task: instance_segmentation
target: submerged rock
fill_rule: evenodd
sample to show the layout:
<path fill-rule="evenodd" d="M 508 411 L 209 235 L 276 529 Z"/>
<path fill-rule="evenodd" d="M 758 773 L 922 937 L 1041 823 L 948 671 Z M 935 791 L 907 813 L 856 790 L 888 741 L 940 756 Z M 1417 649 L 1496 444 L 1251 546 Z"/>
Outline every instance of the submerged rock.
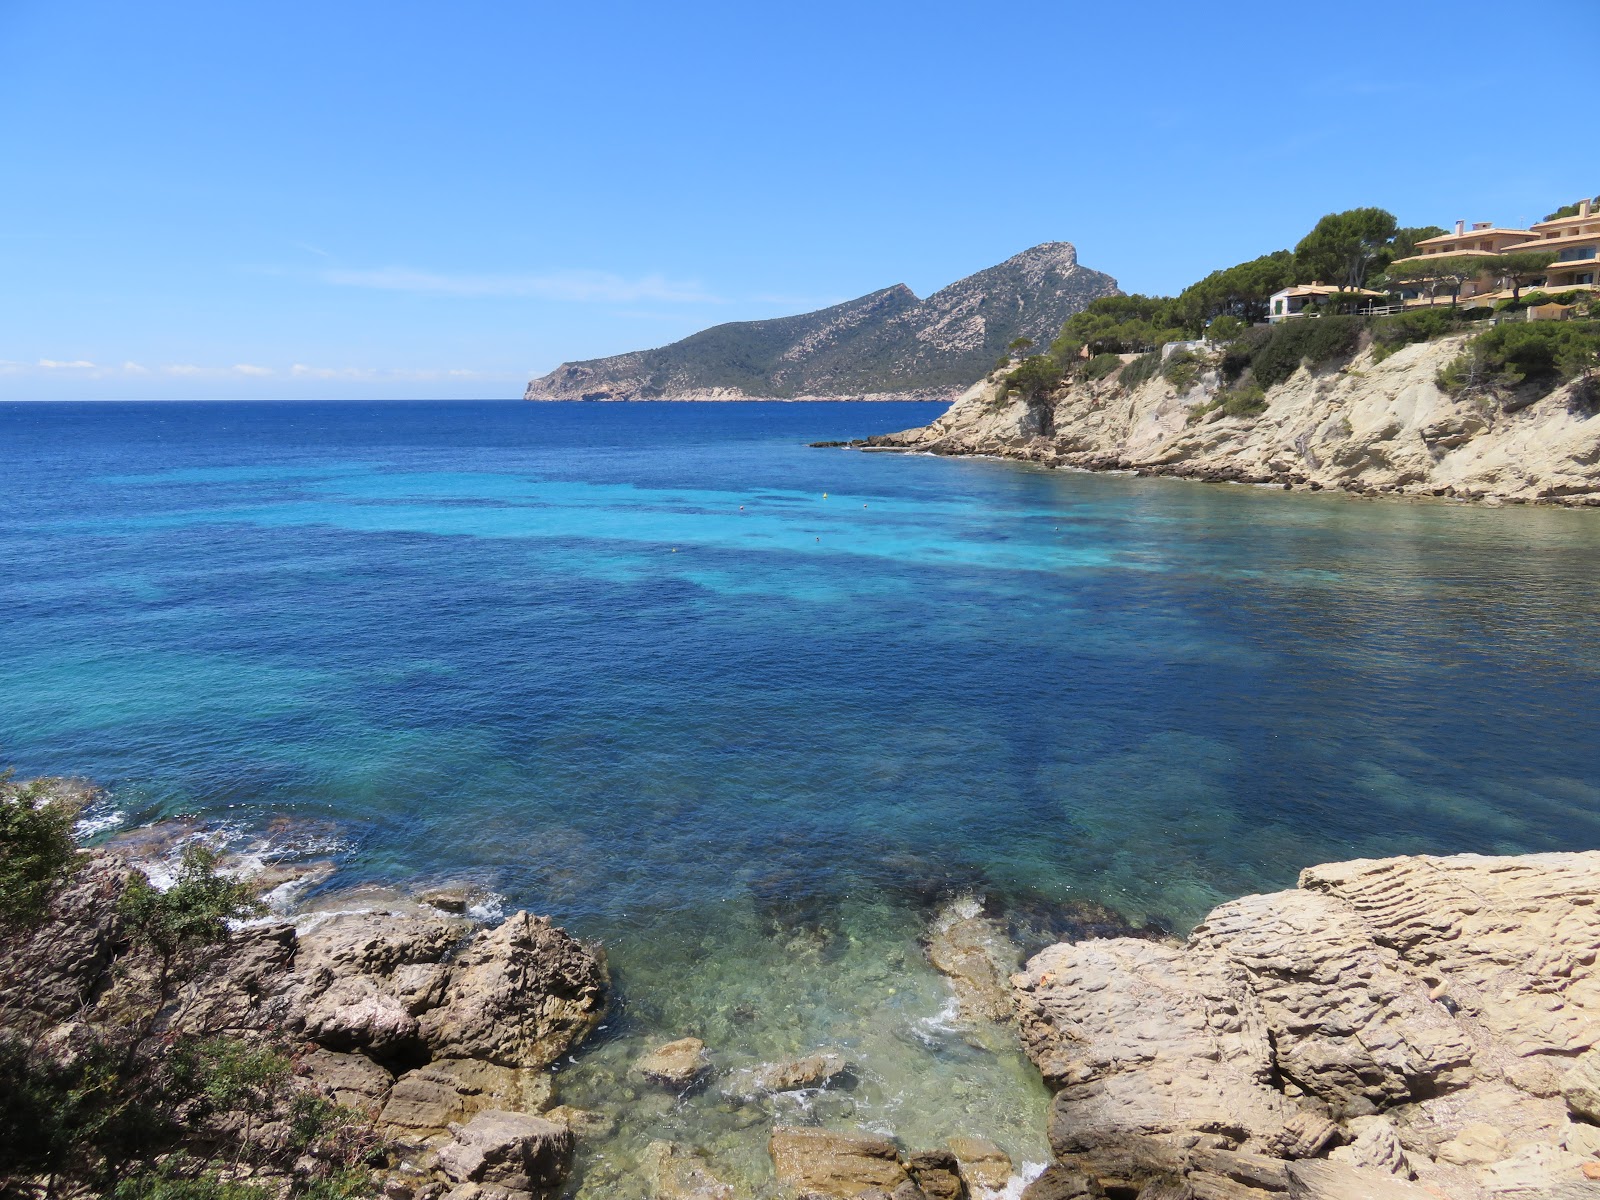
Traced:
<path fill-rule="evenodd" d="M 646 1146 L 643 1161 L 651 1186 L 653 1200 L 734 1200 L 736 1194 L 733 1187 L 711 1174 L 702 1154 L 668 1142 L 658 1141 Z"/>
<path fill-rule="evenodd" d="M 983 915 L 980 903 L 968 898 L 953 902 L 937 915 L 929 930 L 927 941 L 928 955 L 933 966 L 951 980 L 962 1017 L 970 1021 L 1006 1022 L 1012 1017 L 1015 1007 L 1008 979 L 1020 964 L 1021 950 L 1009 939 L 1002 924 Z"/>
<path fill-rule="evenodd" d="M 822 1088 L 848 1080 L 854 1067 L 840 1053 L 822 1052 L 784 1062 L 768 1063 L 734 1072 L 726 1089 L 727 1094 L 743 1099 L 755 1099 L 765 1095 Z"/>
<path fill-rule="evenodd" d="M 654 1048 L 638 1059 L 634 1067 L 644 1078 L 657 1085 L 676 1090 L 688 1089 L 703 1081 L 710 1072 L 711 1066 L 704 1043 L 695 1037 L 686 1037 Z"/>

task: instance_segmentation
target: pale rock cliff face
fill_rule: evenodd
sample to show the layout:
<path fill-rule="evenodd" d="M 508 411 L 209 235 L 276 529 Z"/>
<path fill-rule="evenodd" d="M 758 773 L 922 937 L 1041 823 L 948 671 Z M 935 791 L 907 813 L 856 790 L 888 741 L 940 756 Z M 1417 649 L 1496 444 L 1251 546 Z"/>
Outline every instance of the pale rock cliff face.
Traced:
<path fill-rule="evenodd" d="M 1057 1177 L 1084 1181 L 1075 1192 L 1040 1181 L 1038 1196 L 1124 1194 L 1268 1200 L 1283 1196 L 1479 1200 L 1503 1196 L 1574 1197 L 1600 1195 L 1600 982 L 1593 971 L 1600 952 L 1600 852 L 1509 857 L 1411 857 L 1324 865 L 1302 872 L 1299 890 L 1247 897 L 1216 908 L 1182 947 L 1124 938 L 1052 946 L 1013 978 L 1022 1040 L 1055 1092 L 1050 1127 Z"/>
<path fill-rule="evenodd" d="M 1292 487 L 1506 502 L 1600 505 L 1600 419 L 1571 384 L 1532 401 L 1525 395 L 1508 404 L 1477 397 L 1454 398 L 1434 382 L 1439 369 L 1461 353 L 1468 334 L 1402 348 L 1379 363 L 1365 350 L 1346 365 L 1301 370 L 1268 393 L 1266 411 L 1252 417 L 1229 417 L 1218 408 L 1191 422 L 1191 412 L 1215 397 L 1221 382 L 1210 369 L 1183 395 L 1160 376 L 1127 390 L 1112 380 L 1074 384 L 1038 403 L 1000 398 L 1001 385 L 989 379 L 968 390 L 943 417 L 926 427 L 866 440 L 864 447 L 1018 458 L 1053 466 L 1110 469 Z"/>
<path fill-rule="evenodd" d="M 665 347 L 561 365 L 547 375 L 529 382 L 525 400 L 952 399 L 987 371 L 1012 339 L 1020 336 L 1047 343 L 1067 319 L 1098 297 L 1118 294 L 1114 278 L 1081 266 L 1070 242 L 1044 243 L 920 299 L 902 283 L 818 312 L 766 321 L 728 323 L 708 329 Z"/>

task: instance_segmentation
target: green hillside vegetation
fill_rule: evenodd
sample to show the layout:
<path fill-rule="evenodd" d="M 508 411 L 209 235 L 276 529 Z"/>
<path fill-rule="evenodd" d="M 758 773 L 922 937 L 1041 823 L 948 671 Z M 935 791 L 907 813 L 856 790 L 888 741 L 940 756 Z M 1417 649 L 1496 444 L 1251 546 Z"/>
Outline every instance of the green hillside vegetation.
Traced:
<path fill-rule="evenodd" d="M 1547 268 L 1555 255 L 1538 251 L 1431 259 L 1427 264 L 1391 264 L 1414 253 L 1417 242 L 1445 233 L 1438 227 L 1403 228 L 1382 208 L 1361 208 L 1325 216 L 1292 250 L 1280 250 L 1213 272 L 1172 296 L 1122 295 L 1096 300 L 1068 319 L 1045 353 L 1020 359 L 1001 378 L 1020 398 L 1037 399 L 1056 385 L 1049 380 L 1093 381 L 1112 377 L 1121 389 L 1135 388 L 1160 373 L 1181 392 L 1193 384 L 1208 361 L 1195 353 L 1179 350 L 1162 363 L 1162 344 L 1203 338 L 1221 350 L 1214 358 L 1226 390 L 1200 412 L 1222 407 L 1234 416 L 1249 416 L 1265 407 L 1265 391 L 1287 380 L 1304 363 L 1318 365 L 1350 357 L 1366 343 L 1380 360 L 1402 347 L 1473 327 L 1470 323 L 1554 300 L 1575 305 L 1581 316 L 1600 318 L 1600 300 L 1591 293 L 1523 293 L 1520 288 Z M 1496 325 L 1471 343 L 1468 354 L 1447 373 L 1453 391 L 1503 389 L 1529 381 L 1562 382 L 1597 370 L 1596 319 L 1569 322 Z M 1336 285 L 1352 294 L 1348 302 L 1336 296 L 1309 311 L 1318 319 L 1295 319 L 1265 326 L 1270 296 L 1286 287 L 1315 281 Z M 1450 294 L 1451 304 L 1377 316 L 1351 315 L 1362 288 L 1392 291 L 1416 281 L 1432 294 Z M 1516 294 L 1493 308 L 1456 306 L 1455 297 L 1464 282 L 1487 269 L 1504 278 Z"/>

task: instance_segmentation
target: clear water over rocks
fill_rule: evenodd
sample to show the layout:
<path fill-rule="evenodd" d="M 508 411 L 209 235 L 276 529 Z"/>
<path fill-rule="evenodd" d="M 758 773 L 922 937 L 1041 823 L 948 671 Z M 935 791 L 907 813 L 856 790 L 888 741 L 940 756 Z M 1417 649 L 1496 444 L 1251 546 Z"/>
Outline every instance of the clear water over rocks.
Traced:
<path fill-rule="evenodd" d="M 918 942 L 935 905 L 980 894 L 1034 945 L 1063 928 L 1075 904 L 1097 903 L 1180 932 L 1221 899 L 1289 885 L 1307 863 L 1418 851 L 1510 852 L 1600 847 L 1600 521 L 1595 513 L 1372 502 L 921 457 L 815 450 L 805 444 L 923 424 L 938 406 L 817 404 L 615 405 L 421 403 L 0 405 L 0 432 L 11 467 L 0 486 L 0 755 L 21 773 L 82 773 L 110 785 L 97 832 L 188 813 L 252 837 L 277 829 L 336 854 L 340 870 L 328 886 L 469 881 L 608 945 L 619 999 L 602 1039 L 561 1068 L 560 1100 L 615 1117 L 616 1134 L 591 1142 L 577 1186 L 584 1195 L 621 1195 L 643 1145 L 661 1136 L 705 1147 L 723 1178 L 766 1186 L 765 1135 L 773 1118 L 892 1132 L 917 1149 L 961 1133 L 992 1137 L 1021 1162 L 1043 1158 L 1043 1088 L 1015 1049 L 950 1021 L 949 988 L 928 967 Z M 645 1047 L 689 1034 L 705 1040 L 719 1072 L 831 1048 L 856 1063 L 852 1087 L 755 1103 L 728 1096 L 718 1082 L 683 1098 L 646 1085 L 629 1068 Z"/>

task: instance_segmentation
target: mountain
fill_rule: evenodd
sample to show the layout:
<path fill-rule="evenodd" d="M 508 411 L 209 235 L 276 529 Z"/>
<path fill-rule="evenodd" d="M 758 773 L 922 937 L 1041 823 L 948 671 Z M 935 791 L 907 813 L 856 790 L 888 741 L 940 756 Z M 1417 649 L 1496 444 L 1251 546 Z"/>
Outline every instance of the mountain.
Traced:
<path fill-rule="evenodd" d="M 1058 333 L 1066 318 L 1099 297 L 1119 293 L 1113 277 L 1080 266 L 1071 243 L 1044 243 L 946 287 L 922 301 L 903 283 L 812 313 L 764 321 L 734 322 L 716 326 L 664 347 L 562 365 L 528 385 L 525 400 L 714 399 L 824 397 L 849 398 L 915 395 L 952 398 L 986 374 L 1011 341 L 1021 335 L 1045 344 Z"/>

